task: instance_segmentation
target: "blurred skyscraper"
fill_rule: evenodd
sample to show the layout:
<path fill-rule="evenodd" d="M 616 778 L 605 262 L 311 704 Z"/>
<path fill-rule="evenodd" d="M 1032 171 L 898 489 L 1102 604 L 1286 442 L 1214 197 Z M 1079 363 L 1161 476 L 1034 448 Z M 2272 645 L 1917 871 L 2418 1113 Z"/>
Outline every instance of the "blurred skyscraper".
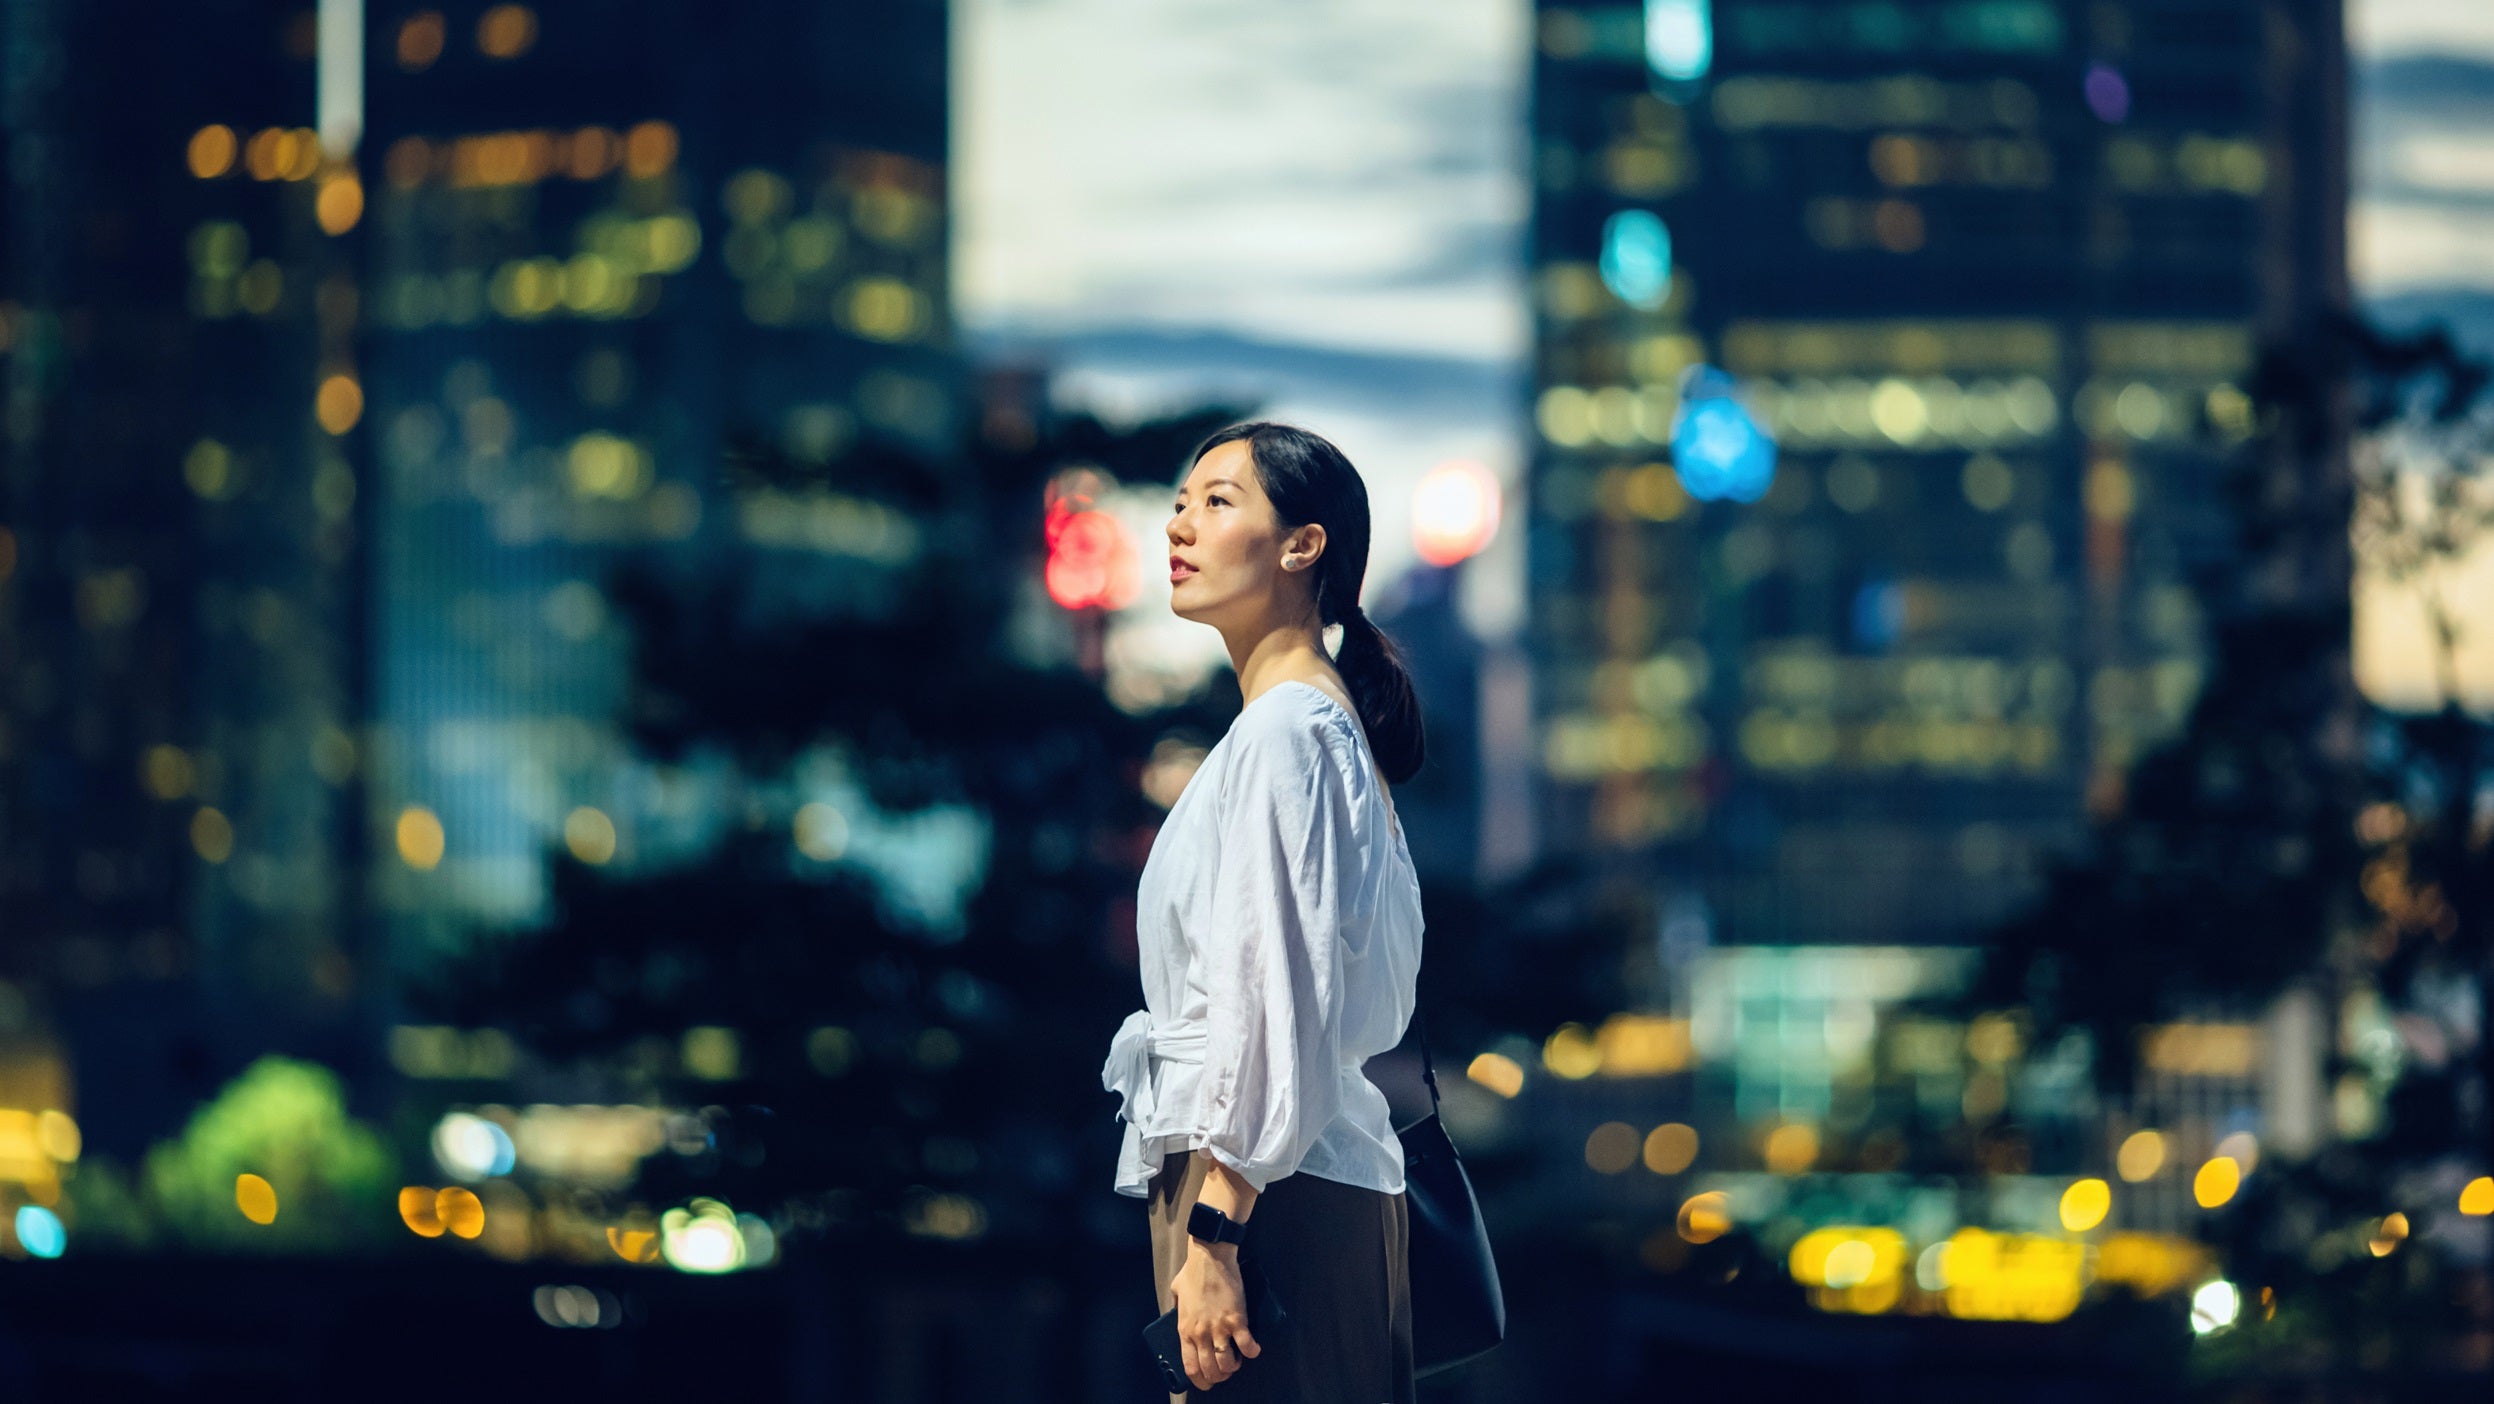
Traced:
<path fill-rule="evenodd" d="M 743 819 L 711 793 L 699 759 L 664 770 L 633 762 L 619 730 L 628 641 L 600 588 L 614 565 L 635 558 L 688 580 L 722 552 L 765 552 L 787 608 L 873 608 L 889 571 L 916 555 L 921 524 L 823 481 L 730 484 L 722 464 L 740 435 L 812 462 L 870 436 L 938 452 L 961 432 L 966 389 L 954 359 L 946 261 L 946 17 L 936 0 L 864 7 L 776 4 L 706 9 L 652 1 L 535 12 L 513 5 L 375 10 L 363 169 L 368 189 L 365 393 L 376 492 L 374 873 L 399 960 L 421 963 L 466 930 L 539 916 L 546 854 L 562 846 L 587 863 L 634 864 L 701 847 L 715 822 Z"/>
<path fill-rule="evenodd" d="M 8 389 L 0 499 L 0 1042 L 50 1014 L 83 1077 L 168 1095 L 79 1109 L 99 1147 L 123 1150 L 252 1053 L 279 1046 L 354 1068 L 388 1018 L 391 978 L 478 929 L 536 918 L 549 851 L 628 866 L 701 844 L 711 823 L 742 821 L 699 758 L 665 769 L 631 762 L 620 735 L 628 641 L 602 591 L 615 565 L 638 560 L 688 582 L 729 553 L 758 554 L 787 607 L 873 609 L 928 527 L 817 475 L 726 472 L 739 440 L 807 462 L 875 436 L 938 451 L 964 427 L 946 274 L 947 22 L 943 4 L 690 6 L 638 0 L 583 7 L 205 1 L 176 7 L 14 0 L 0 7 L 0 106 L 7 156 L 0 357 Z"/>
<path fill-rule="evenodd" d="M 2037 857 L 2118 798 L 2125 764 L 2182 720 L 2201 682 L 2206 640 L 2190 574 L 2226 550 L 2219 467 L 2253 427 L 2245 382 L 2264 339 L 2291 337 L 2345 302 L 2343 68 L 2338 0 L 1944 0 L 1647 0 L 1647 4 L 1540 4 L 1534 97 L 1536 384 L 1530 559 L 1546 849 L 1594 851 L 1661 885 L 1663 906 L 1701 896 L 1720 939 L 1744 942 L 1940 941 L 1971 936 L 2025 893 Z"/>

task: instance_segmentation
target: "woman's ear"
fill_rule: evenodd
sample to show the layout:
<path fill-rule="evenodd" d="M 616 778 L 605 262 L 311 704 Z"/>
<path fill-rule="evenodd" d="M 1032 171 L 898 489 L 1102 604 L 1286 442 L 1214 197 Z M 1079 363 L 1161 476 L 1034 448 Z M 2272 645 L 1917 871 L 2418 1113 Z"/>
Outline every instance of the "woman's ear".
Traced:
<path fill-rule="evenodd" d="M 1295 530 L 1284 540 L 1283 569 L 1297 571 L 1312 568 L 1321 556 L 1325 545 L 1325 532 L 1321 524 L 1310 523 Z"/>

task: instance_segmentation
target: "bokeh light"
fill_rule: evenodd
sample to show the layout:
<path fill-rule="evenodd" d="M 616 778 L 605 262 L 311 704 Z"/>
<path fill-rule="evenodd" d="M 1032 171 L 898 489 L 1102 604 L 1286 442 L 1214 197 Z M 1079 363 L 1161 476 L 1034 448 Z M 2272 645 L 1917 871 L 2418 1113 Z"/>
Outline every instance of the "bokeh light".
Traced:
<path fill-rule="evenodd" d="M 1495 478 L 1484 465 L 1466 460 L 1451 460 L 1429 469 L 1413 492 L 1413 529 L 1415 548 L 1422 559 L 1433 566 L 1451 566 L 1480 552 L 1494 537 L 1501 519 L 1501 491 Z"/>
<path fill-rule="evenodd" d="M 255 1224 L 266 1225 L 274 1223 L 279 1213 L 278 1195 L 269 1181 L 259 1175 L 247 1172 L 238 1175 L 235 1188 L 236 1207 L 244 1217 Z"/>
<path fill-rule="evenodd" d="M 1467 1067 L 1466 1074 L 1469 1079 L 1504 1098 L 1513 1098 L 1522 1090 L 1524 1075 L 1522 1067 L 1511 1058 L 1499 1053 L 1485 1052 L 1475 1057 Z"/>
<path fill-rule="evenodd" d="M 2162 1169 L 2166 1156 L 2165 1142 L 2161 1133 L 2151 1128 L 2133 1133 L 2122 1142 L 2116 1157 L 2117 1174 L 2126 1182 L 2137 1183 L 2150 1179 Z"/>
<path fill-rule="evenodd" d="M 1674 1122 L 1657 1126 L 1645 1139 L 1643 1151 L 1644 1164 L 1654 1173 L 1667 1175 L 1681 1173 L 1694 1163 L 1700 1145 L 1699 1134 L 1689 1125 Z"/>
<path fill-rule="evenodd" d="M 436 1193 L 435 1217 L 451 1235 L 470 1240 L 478 1239 L 486 1229 L 486 1211 L 483 1202 L 475 1192 L 460 1186 L 449 1186 Z"/>
<path fill-rule="evenodd" d="M 421 1237 L 438 1238 L 444 1234 L 445 1228 L 437 1213 L 437 1190 L 431 1187 L 407 1186 L 399 1191 L 397 1202 L 402 1221 L 409 1230 Z"/>
<path fill-rule="evenodd" d="M 2403 1213 L 2392 1212 L 2376 1222 L 2367 1242 L 2368 1251 L 2375 1257 L 2385 1257 L 2399 1248 L 2410 1235 L 2409 1221 Z"/>
<path fill-rule="evenodd" d="M 735 1214 L 725 1204 L 711 1198 L 695 1198 L 686 1206 L 667 1210 L 660 1218 L 660 1252 L 669 1264 L 687 1273 L 714 1274 L 734 1271 L 746 1263 L 746 1244 Z"/>
<path fill-rule="evenodd" d="M 2105 1220 L 2111 1205 L 2110 1187 L 2104 1179 L 2086 1178 L 2075 1182 L 2066 1189 L 2060 1201 L 2059 1212 L 2062 1226 L 2070 1232 L 2083 1232 L 2095 1228 Z"/>
<path fill-rule="evenodd" d="M 2457 1207 L 2461 1214 L 2474 1217 L 2494 1216 L 2494 1177 L 2481 1176 L 2467 1183 L 2459 1195 Z"/>
<path fill-rule="evenodd" d="M 66 1233 L 62 1221 L 54 1211 L 42 1205 L 29 1204 L 18 1207 L 14 1216 L 13 1225 L 18 1246 L 34 1258 L 53 1259 L 61 1256 L 66 1246 Z"/>
<path fill-rule="evenodd" d="M 1585 1146 L 1585 1158 L 1588 1165 L 1597 1172 L 1608 1175 L 1622 1173 L 1636 1163 L 1641 1140 L 1634 1128 L 1624 1122 L 1605 1122 L 1590 1133 Z"/>
<path fill-rule="evenodd" d="M 1768 1170 L 1780 1175 L 1799 1175 L 1809 1170 L 1817 1160 L 1820 1149 L 1820 1138 L 1816 1129 L 1805 1123 L 1788 1123 L 1777 1127 L 1767 1135 L 1764 1145 L 1764 1159 Z"/>
<path fill-rule="evenodd" d="M 2195 1333 L 2205 1335 L 2233 1326 L 2239 1315 L 2241 1302 L 2239 1290 L 2232 1283 L 2222 1279 L 2214 1279 L 2196 1288 L 2191 1299 L 2191 1324 Z"/>
<path fill-rule="evenodd" d="M 1711 1242 L 1728 1232 L 1732 1224 L 1728 1196 L 1721 1192 L 1705 1192 L 1692 1197 L 1681 1206 L 1677 1218 L 1677 1231 L 1682 1238 L 1691 1243 L 1702 1244 Z"/>
<path fill-rule="evenodd" d="M 1682 485 L 1691 497 L 1701 501 L 1728 500 L 1754 503 L 1765 494 L 1774 476 L 1777 446 L 1745 405 L 1735 398 L 1730 377 L 1706 367 L 1694 367 L 1682 378 L 1681 401 L 1671 432 L 1673 465 Z"/>
<path fill-rule="evenodd" d="M 1604 284 L 1621 301 L 1642 311 L 1660 310 L 1668 299 L 1671 283 L 1672 242 L 1667 228 L 1658 215 L 1648 210 L 1635 209 L 1616 212 L 1606 221 L 1598 267 Z"/>
<path fill-rule="evenodd" d="M 2233 1199 L 2241 1184 L 2241 1166 L 2230 1157 L 2218 1156 L 2206 1162 L 2195 1175 L 2193 1185 L 2194 1198 L 2201 1207 L 2213 1209 L 2224 1205 Z"/>
<path fill-rule="evenodd" d="M 509 1173 L 516 1161 L 515 1146 L 509 1134 L 497 1122 L 471 1113 L 455 1112 L 445 1115 L 436 1126 L 432 1138 L 433 1154 L 445 1172 L 459 1179 L 473 1181 Z"/>

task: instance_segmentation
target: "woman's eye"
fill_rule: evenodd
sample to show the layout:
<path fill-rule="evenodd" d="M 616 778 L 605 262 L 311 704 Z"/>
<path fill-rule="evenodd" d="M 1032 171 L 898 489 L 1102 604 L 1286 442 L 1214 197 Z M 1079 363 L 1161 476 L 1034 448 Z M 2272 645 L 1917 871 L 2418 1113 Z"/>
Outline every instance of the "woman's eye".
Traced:
<path fill-rule="evenodd" d="M 1225 503 L 1225 499 L 1215 495 L 1207 497 L 1207 503 Z"/>

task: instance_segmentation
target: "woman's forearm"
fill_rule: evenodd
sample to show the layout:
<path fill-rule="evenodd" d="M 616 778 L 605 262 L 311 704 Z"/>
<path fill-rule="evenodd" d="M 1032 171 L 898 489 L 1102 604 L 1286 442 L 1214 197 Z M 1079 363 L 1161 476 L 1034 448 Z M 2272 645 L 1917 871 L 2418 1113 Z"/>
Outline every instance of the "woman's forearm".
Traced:
<path fill-rule="evenodd" d="M 1214 1156 L 1207 1149 L 1199 1148 L 1191 1153 L 1206 1162 L 1206 1170 L 1198 1201 L 1222 1212 L 1234 1222 L 1246 1223 L 1259 1194 L 1237 1172 Z"/>

